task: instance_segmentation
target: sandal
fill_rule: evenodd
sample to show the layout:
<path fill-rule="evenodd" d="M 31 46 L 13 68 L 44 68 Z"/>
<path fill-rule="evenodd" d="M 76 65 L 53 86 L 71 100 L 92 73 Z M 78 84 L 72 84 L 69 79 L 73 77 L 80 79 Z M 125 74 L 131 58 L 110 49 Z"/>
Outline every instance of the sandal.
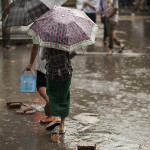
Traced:
<path fill-rule="evenodd" d="M 54 121 L 54 118 L 52 117 L 46 117 L 48 118 L 41 119 L 40 122 L 42 124 L 44 124 L 49 123 Z"/>
<path fill-rule="evenodd" d="M 35 113 L 36 111 L 32 109 L 34 108 L 30 107 L 22 106 L 21 110 L 16 110 L 17 115 L 18 114 L 22 114 L 31 115 Z"/>
<path fill-rule="evenodd" d="M 45 129 L 50 131 L 54 129 L 55 127 L 60 125 L 60 121 L 55 121 L 57 122 L 52 122 L 46 127 L 47 128 Z"/>
<path fill-rule="evenodd" d="M 21 108 L 21 103 L 12 103 L 7 106 L 11 109 L 16 109 Z"/>
<path fill-rule="evenodd" d="M 67 129 L 65 128 L 64 127 L 64 131 L 59 130 L 59 134 L 65 134 Z"/>
<path fill-rule="evenodd" d="M 8 101 L 7 103 L 7 107 L 8 106 L 12 104 L 16 104 L 16 103 L 20 105 L 22 105 L 22 102 L 13 101 L 15 102 L 11 101 Z"/>

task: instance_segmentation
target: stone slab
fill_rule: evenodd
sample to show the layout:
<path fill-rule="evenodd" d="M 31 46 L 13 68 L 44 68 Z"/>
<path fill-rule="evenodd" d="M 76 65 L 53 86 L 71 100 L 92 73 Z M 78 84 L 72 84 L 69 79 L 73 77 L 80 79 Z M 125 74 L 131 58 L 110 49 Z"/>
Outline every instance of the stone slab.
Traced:
<path fill-rule="evenodd" d="M 88 142 L 82 141 L 78 143 L 78 147 L 77 145 L 78 150 L 96 150 L 96 143 L 92 142 Z"/>

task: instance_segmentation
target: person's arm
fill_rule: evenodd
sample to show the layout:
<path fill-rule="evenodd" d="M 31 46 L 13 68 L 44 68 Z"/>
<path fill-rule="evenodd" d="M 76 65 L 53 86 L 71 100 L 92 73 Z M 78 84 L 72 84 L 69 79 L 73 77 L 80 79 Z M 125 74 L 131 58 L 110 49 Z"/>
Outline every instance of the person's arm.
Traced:
<path fill-rule="evenodd" d="M 113 0 L 113 8 L 114 8 L 110 13 L 108 17 L 109 18 L 110 18 L 115 14 L 117 13 L 119 7 L 119 3 L 118 0 Z"/>
<path fill-rule="evenodd" d="M 32 50 L 31 53 L 30 62 L 28 66 L 27 65 L 26 70 L 29 70 L 27 71 L 31 70 L 32 67 L 34 62 L 37 55 L 39 45 L 37 44 L 33 44 Z"/>
<path fill-rule="evenodd" d="M 117 14 L 115 13 L 119 10 L 116 8 L 114 8 L 110 13 L 107 18 L 109 19 L 110 18 L 115 14 Z"/>
<path fill-rule="evenodd" d="M 74 58 L 77 54 L 77 53 L 78 52 L 74 51 L 70 53 L 69 54 L 70 59 Z"/>
<path fill-rule="evenodd" d="M 99 10 L 102 18 L 105 17 L 106 13 L 106 0 L 100 0 L 99 5 Z"/>

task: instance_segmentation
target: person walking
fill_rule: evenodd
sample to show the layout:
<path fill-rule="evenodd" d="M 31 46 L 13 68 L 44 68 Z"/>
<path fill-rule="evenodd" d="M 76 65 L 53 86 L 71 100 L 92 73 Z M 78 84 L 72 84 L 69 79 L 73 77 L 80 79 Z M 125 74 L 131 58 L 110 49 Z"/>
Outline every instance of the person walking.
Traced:
<path fill-rule="evenodd" d="M 66 130 L 65 125 L 65 118 L 68 116 L 70 108 L 70 90 L 71 80 L 73 69 L 71 63 L 71 59 L 77 54 L 76 52 L 72 52 L 71 55 L 69 52 L 51 48 L 44 48 L 43 50 L 43 54 L 42 59 L 46 60 L 46 70 L 47 74 L 46 78 L 47 82 L 47 89 L 46 91 L 49 98 L 49 99 L 51 114 L 52 115 L 54 119 L 51 123 L 47 125 L 46 130 L 52 130 L 57 126 L 59 126 L 59 134 L 64 134 Z"/>
<path fill-rule="evenodd" d="M 108 36 L 109 40 L 109 44 L 108 49 L 109 47 L 108 54 L 112 54 L 113 52 L 113 42 L 115 42 L 119 47 L 120 45 L 120 48 L 118 52 L 121 53 L 122 53 L 122 52 L 124 48 L 125 47 L 123 43 L 120 42 L 114 32 L 116 26 L 118 22 L 119 14 L 118 16 L 118 11 L 119 7 L 118 0 L 107 0 L 106 7 L 106 21 Z"/>
<path fill-rule="evenodd" d="M 37 74 L 37 78 L 36 82 L 37 90 L 41 97 L 45 100 L 46 104 L 44 108 L 45 110 L 45 115 L 49 116 L 45 119 L 41 121 L 47 121 L 51 119 L 51 116 L 49 104 L 49 99 L 46 93 L 46 89 L 47 85 L 46 80 L 46 69 L 45 71 L 46 60 L 42 60 L 40 59 L 41 55 L 40 57 L 43 48 L 38 45 L 35 41 L 33 41 L 33 45 L 31 53 L 30 60 L 29 64 L 26 66 L 26 70 L 29 71 L 30 71 L 32 67 L 36 57 L 38 54 L 36 66 Z"/>
<path fill-rule="evenodd" d="M 36 39 L 39 44 L 44 47 L 42 53 L 42 60 L 46 59 L 46 73 L 47 89 L 46 91 L 49 98 L 51 116 L 55 119 L 51 123 L 47 125 L 46 130 L 53 130 L 57 126 L 59 126 L 59 133 L 64 135 L 65 131 L 65 118 L 69 115 L 70 107 L 70 88 L 73 69 L 71 62 L 71 59 L 77 54 L 76 51 L 78 50 L 82 50 L 83 47 L 91 45 L 95 43 L 95 39 L 98 27 L 92 20 L 87 17 L 84 12 L 73 8 L 69 8 L 57 6 L 50 11 L 49 11 L 35 22 L 34 23 L 27 32 L 34 39 Z"/>
<path fill-rule="evenodd" d="M 100 13 L 101 21 L 104 25 L 104 34 L 103 39 L 104 45 L 107 45 L 108 41 L 107 42 L 108 33 L 107 35 L 106 21 L 106 4 L 107 0 L 100 0 L 99 5 L 99 9 Z"/>
<path fill-rule="evenodd" d="M 83 10 L 85 10 L 85 12 L 90 19 L 94 22 L 96 23 L 96 14 L 99 7 L 99 0 L 85 0 L 83 6 Z"/>

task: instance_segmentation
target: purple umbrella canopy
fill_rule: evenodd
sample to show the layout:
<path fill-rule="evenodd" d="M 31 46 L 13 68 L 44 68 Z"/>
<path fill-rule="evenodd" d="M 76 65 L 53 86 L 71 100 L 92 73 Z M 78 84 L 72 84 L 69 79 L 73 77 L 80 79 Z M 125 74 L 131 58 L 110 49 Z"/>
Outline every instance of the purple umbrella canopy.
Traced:
<path fill-rule="evenodd" d="M 38 42 L 40 46 L 50 48 L 54 48 L 66 51 L 72 51 L 80 49 L 84 46 L 86 46 L 91 45 L 95 43 L 95 38 L 98 27 L 83 11 L 72 8 L 57 6 L 47 12 L 34 22 L 27 32 L 32 38 Z"/>

